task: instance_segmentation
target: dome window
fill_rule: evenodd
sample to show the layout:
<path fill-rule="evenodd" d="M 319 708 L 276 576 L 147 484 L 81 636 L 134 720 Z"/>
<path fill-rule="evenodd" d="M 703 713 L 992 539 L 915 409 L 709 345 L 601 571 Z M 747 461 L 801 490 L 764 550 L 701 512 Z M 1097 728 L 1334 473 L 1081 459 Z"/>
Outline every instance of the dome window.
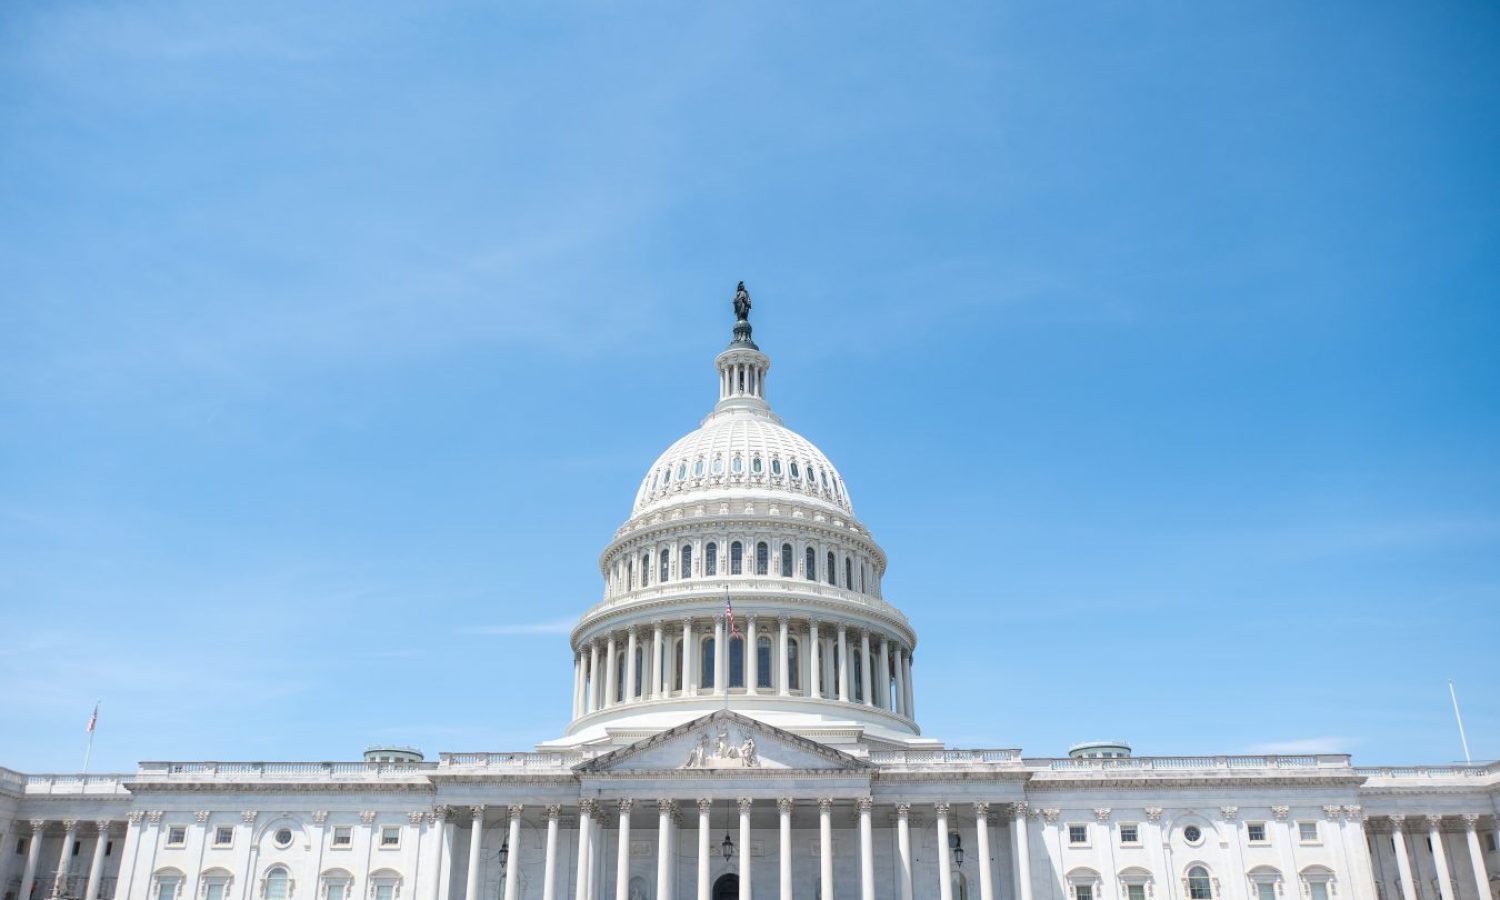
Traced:
<path fill-rule="evenodd" d="M 712 473 L 715 475 L 722 475 L 724 471 L 724 465 L 723 458 L 717 455 L 712 462 Z"/>
<path fill-rule="evenodd" d="M 704 461 L 701 456 L 694 461 L 693 473 L 695 477 L 701 477 L 704 473 Z"/>
<path fill-rule="evenodd" d="M 793 549 L 791 544 L 787 543 L 782 545 L 780 553 L 780 575 L 784 578 L 789 578 L 793 577 Z"/>
<path fill-rule="evenodd" d="M 716 543 L 710 542 L 705 546 L 704 571 L 704 576 L 717 576 L 718 548 Z"/>
<path fill-rule="evenodd" d="M 743 546 L 740 541 L 731 542 L 730 549 L 730 569 L 729 574 L 734 575 L 738 575 L 743 574 Z"/>
<path fill-rule="evenodd" d="M 826 471 L 820 471 L 820 479 L 824 490 L 826 491 L 830 490 L 828 474 Z"/>
<path fill-rule="evenodd" d="M 686 478 L 687 468 L 686 463 L 684 460 L 683 462 L 679 462 L 676 473 L 676 478 L 679 482 Z"/>
<path fill-rule="evenodd" d="M 752 474 L 761 475 L 763 471 L 763 460 L 758 454 L 752 458 L 751 467 Z"/>
<path fill-rule="evenodd" d="M 790 472 L 791 476 L 794 480 L 802 478 L 798 463 L 795 460 L 790 463 Z"/>
<path fill-rule="evenodd" d="M 755 574 L 762 576 L 767 575 L 769 570 L 769 545 L 763 541 L 756 544 L 755 570 Z"/>
<path fill-rule="evenodd" d="M 779 480 L 782 475 L 782 464 L 779 457 L 773 457 L 771 463 L 771 474 Z"/>
<path fill-rule="evenodd" d="M 743 460 L 741 456 L 736 455 L 732 458 L 731 467 L 731 471 L 736 474 L 742 473 L 743 467 Z"/>

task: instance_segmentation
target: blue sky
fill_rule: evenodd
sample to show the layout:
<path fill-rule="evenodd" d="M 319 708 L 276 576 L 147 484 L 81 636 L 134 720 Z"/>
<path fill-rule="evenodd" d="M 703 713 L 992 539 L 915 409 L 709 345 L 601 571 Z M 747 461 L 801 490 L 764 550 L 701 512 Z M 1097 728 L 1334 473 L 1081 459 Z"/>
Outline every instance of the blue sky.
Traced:
<path fill-rule="evenodd" d="M 1342 749 L 1366 763 L 1451 761 L 1461 756 L 1445 681 L 1457 680 L 1476 759 L 1500 756 L 1495 647 L 1500 634 L 1500 10 L 1488 3 L 458 4 L 9 3 L 0 14 L 0 481 L 0 764 L 35 772 L 78 768 L 89 708 L 104 699 L 93 768 L 128 769 L 140 758 L 353 758 L 368 742 L 401 741 L 436 750 L 521 749 L 562 732 L 571 700 L 566 624 L 601 594 L 596 562 L 651 459 L 709 409 L 735 281 L 750 284 L 775 407 L 840 465 L 858 512 L 891 555 L 886 591 L 918 628 L 917 707 L 927 733 L 953 743 L 1058 755 L 1077 740 L 1117 735 L 1156 755 Z"/>

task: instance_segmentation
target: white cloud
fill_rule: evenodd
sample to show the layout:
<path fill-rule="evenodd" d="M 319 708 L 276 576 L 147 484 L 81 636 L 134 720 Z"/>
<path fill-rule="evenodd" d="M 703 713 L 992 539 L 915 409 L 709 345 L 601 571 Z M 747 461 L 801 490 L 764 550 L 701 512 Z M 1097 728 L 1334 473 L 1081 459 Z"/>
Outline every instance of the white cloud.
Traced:
<path fill-rule="evenodd" d="M 470 626 L 460 629 L 460 633 L 472 635 L 505 636 L 556 635 L 569 634 L 577 621 L 573 619 L 561 619 L 555 621 L 538 623 L 490 625 L 486 626 Z"/>

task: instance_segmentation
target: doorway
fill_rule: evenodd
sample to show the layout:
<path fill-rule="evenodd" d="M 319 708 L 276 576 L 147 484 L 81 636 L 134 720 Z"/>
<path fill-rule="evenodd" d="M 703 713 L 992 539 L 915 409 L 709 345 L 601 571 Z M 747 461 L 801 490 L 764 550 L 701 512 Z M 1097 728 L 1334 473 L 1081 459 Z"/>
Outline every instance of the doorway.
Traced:
<path fill-rule="evenodd" d="M 726 873 L 718 878 L 714 884 L 712 891 L 712 900 L 738 900 L 739 891 L 738 886 L 738 876 L 734 873 Z"/>

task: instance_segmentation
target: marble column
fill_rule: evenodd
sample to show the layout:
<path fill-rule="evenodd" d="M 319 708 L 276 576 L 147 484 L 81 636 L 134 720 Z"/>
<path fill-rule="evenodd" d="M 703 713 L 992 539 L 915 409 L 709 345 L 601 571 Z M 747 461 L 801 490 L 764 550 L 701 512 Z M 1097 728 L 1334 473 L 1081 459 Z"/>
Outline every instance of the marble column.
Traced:
<path fill-rule="evenodd" d="M 809 630 L 808 649 L 810 664 L 808 684 L 808 696 L 814 699 L 820 699 L 822 695 L 822 683 L 821 650 L 819 634 L 819 624 L 816 620 L 809 622 Z"/>
<path fill-rule="evenodd" d="M 1405 816 L 1390 816 L 1397 861 L 1398 873 L 1401 885 L 1402 897 L 1414 900 L 1419 896 L 1416 892 L 1404 831 Z"/>
<path fill-rule="evenodd" d="M 940 803 L 935 805 L 935 823 L 937 842 L 935 851 L 938 857 L 939 880 L 939 897 L 943 900 L 952 900 L 952 884 L 951 853 L 948 843 L 948 816 L 950 809 L 948 804 Z"/>
<path fill-rule="evenodd" d="M 523 805 L 509 805 L 508 810 L 508 832 L 506 844 L 508 855 L 504 876 L 503 900 L 517 900 L 519 885 L 519 872 L 521 865 L 521 830 Z"/>
<path fill-rule="evenodd" d="M 610 634 L 607 639 L 605 658 L 605 696 L 603 704 L 604 709 L 610 708 L 615 704 L 618 693 L 618 665 L 616 661 L 617 644 L 614 634 Z"/>
<path fill-rule="evenodd" d="M 712 806 L 712 799 L 700 799 L 697 801 L 699 810 L 699 820 L 697 838 L 697 900 L 710 900 L 711 885 L 710 881 L 711 869 L 710 847 L 711 841 L 711 824 L 710 817 Z"/>
<path fill-rule="evenodd" d="M 871 817 L 873 802 L 872 798 L 865 797 L 857 799 L 860 848 L 861 900 L 875 900 L 876 893 L 874 879 L 873 840 Z"/>
<path fill-rule="evenodd" d="M 589 900 L 590 864 L 592 853 L 592 801 L 580 801 L 579 808 L 578 845 L 576 872 L 575 900 Z"/>
<path fill-rule="evenodd" d="M 667 799 L 657 800 L 658 812 L 657 887 L 656 897 L 664 900 L 671 896 L 671 890 L 673 835 L 673 819 L 676 809 L 674 801 Z"/>
<path fill-rule="evenodd" d="M 896 806 L 897 822 L 898 876 L 899 900 L 913 900 L 913 881 L 911 843 L 909 821 L 909 804 L 901 803 Z"/>
<path fill-rule="evenodd" d="M 837 627 L 837 639 L 838 649 L 837 672 L 838 679 L 837 690 L 838 701 L 845 702 L 849 701 L 849 660 L 847 634 L 847 626 L 841 622 Z"/>
<path fill-rule="evenodd" d="M 742 798 L 738 800 L 739 816 L 739 844 L 740 866 L 738 885 L 738 900 L 752 900 L 751 815 L 753 800 L 749 798 Z"/>
<path fill-rule="evenodd" d="M 892 706 L 890 699 L 890 639 L 882 636 L 880 643 L 880 654 L 879 677 L 876 682 L 878 688 L 876 700 L 884 710 L 890 711 Z"/>
<path fill-rule="evenodd" d="M 820 897 L 834 899 L 832 835 L 831 820 L 832 798 L 819 799 L 820 857 Z"/>
<path fill-rule="evenodd" d="M 561 807 L 557 805 L 548 805 L 547 810 L 547 816 L 548 822 L 545 849 L 543 891 L 543 900 L 555 900 L 556 852 L 560 811 Z"/>
<path fill-rule="evenodd" d="M 1434 859 L 1434 865 L 1438 878 L 1439 889 L 1441 900 L 1455 900 L 1455 893 L 1450 870 L 1447 864 L 1446 855 L 1441 828 L 1442 817 L 1438 815 L 1427 815 L 1426 820 L 1430 842 Z"/>
<path fill-rule="evenodd" d="M 631 816 L 633 799 L 620 799 L 618 803 L 618 830 L 615 896 L 617 900 L 628 900 L 629 892 L 630 846 Z"/>
<path fill-rule="evenodd" d="M 870 652 L 870 637 L 868 629 L 861 629 L 860 667 L 860 692 L 861 702 L 865 705 L 874 706 L 874 689 L 873 667 Z"/>
<path fill-rule="evenodd" d="M 980 876 L 980 884 L 981 900 L 994 900 L 993 880 L 992 876 L 988 819 L 990 809 L 989 803 L 974 803 L 974 810 L 976 818 L 976 838 Z"/>
<path fill-rule="evenodd" d="M 658 620 L 653 623 L 653 647 L 650 686 L 650 694 L 652 699 L 659 699 L 667 695 L 667 682 L 666 678 L 667 668 L 666 657 L 664 653 L 664 623 Z"/>
<path fill-rule="evenodd" d="M 587 712 L 597 711 L 601 706 L 602 684 L 599 671 L 599 647 L 597 641 L 590 641 L 589 683 L 587 694 Z"/>
<path fill-rule="evenodd" d="M 791 831 L 791 818 L 794 802 L 792 798 L 780 798 L 778 802 L 779 824 L 779 850 L 780 900 L 794 900 Z"/>
<path fill-rule="evenodd" d="M 1465 828 L 1465 835 L 1478 898 L 1488 900 L 1486 894 L 1490 889 L 1488 876 L 1486 870 L 1485 857 L 1477 831 L 1477 826 L 1480 816 L 1476 814 L 1466 814 L 1462 816 Z"/>
<path fill-rule="evenodd" d="M 746 617 L 746 629 L 745 636 L 742 641 L 743 649 L 743 668 L 746 694 L 752 696 L 758 693 L 759 667 L 758 650 L 758 634 L 756 626 L 756 616 L 752 614 Z"/>
<path fill-rule="evenodd" d="M 1026 818 L 1029 805 L 1023 801 L 1013 805 L 1013 828 L 1016 838 L 1017 867 L 1019 887 L 1018 900 L 1033 900 L 1031 865 L 1029 849 L 1029 828 Z"/>
<path fill-rule="evenodd" d="M 683 635 L 681 669 L 682 675 L 681 682 L 683 695 L 691 695 L 696 693 L 698 686 L 697 674 L 695 664 L 696 653 L 693 624 L 691 618 L 684 618 L 683 623 Z"/>
<path fill-rule="evenodd" d="M 83 900 L 95 900 L 99 891 L 109 834 L 110 820 L 100 820 L 95 823 L 98 834 L 91 861 Z"/>
<path fill-rule="evenodd" d="M 632 626 L 627 629 L 627 646 L 626 667 L 625 702 L 636 702 L 639 674 L 637 663 L 638 635 L 636 626 Z"/>
<path fill-rule="evenodd" d="M 788 616 L 778 616 L 778 692 L 780 696 L 788 696 L 790 692 L 789 667 L 790 650 L 789 621 Z"/>
<path fill-rule="evenodd" d="M 43 842 L 46 820 L 33 819 L 28 821 L 31 827 L 31 836 L 28 846 L 27 858 L 23 872 L 18 899 L 23 900 L 28 900 L 33 892 L 38 865 L 40 850 Z"/>
<path fill-rule="evenodd" d="M 71 855 L 72 847 L 76 839 L 78 824 L 78 820 L 63 820 L 64 833 L 51 892 L 51 897 L 61 897 L 67 892 L 67 880 L 68 866 Z"/>
<path fill-rule="evenodd" d="M 465 900 L 478 900 L 478 888 L 481 871 L 481 848 L 485 807 L 481 805 L 471 806 L 472 818 L 465 895 Z"/>
<path fill-rule="evenodd" d="M 717 616 L 715 620 L 714 694 L 723 695 L 727 693 L 728 674 L 727 669 L 728 652 L 725 637 L 725 620 L 723 616 Z"/>
<path fill-rule="evenodd" d="M 903 662 L 905 650 L 898 646 L 896 653 L 895 669 L 896 687 L 896 712 L 901 715 L 907 715 L 907 710 L 905 696 L 905 676 Z"/>

